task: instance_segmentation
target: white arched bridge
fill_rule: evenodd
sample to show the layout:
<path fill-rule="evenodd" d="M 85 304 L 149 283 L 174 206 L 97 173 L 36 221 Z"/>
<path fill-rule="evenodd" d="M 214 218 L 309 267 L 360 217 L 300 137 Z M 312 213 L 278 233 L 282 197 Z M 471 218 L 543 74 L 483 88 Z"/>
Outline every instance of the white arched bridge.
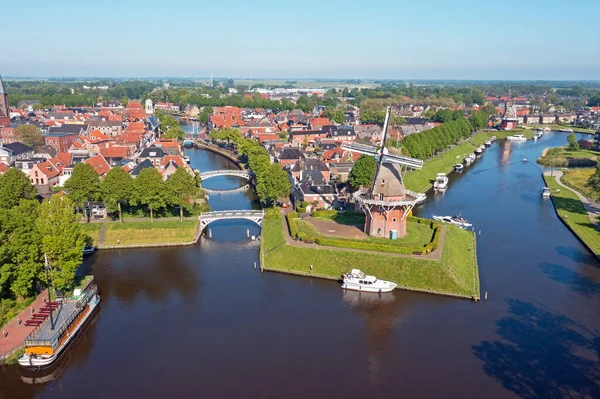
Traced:
<path fill-rule="evenodd" d="M 219 211 L 205 212 L 200 214 L 198 218 L 200 223 L 200 231 L 203 231 L 205 227 L 214 221 L 218 220 L 233 219 L 245 219 L 250 220 L 256 223 L 257 225 L 262 226 L 262 222 L 264 218 L 264 210 L 229 210 L 227 211 Z"/>
<path fill-rule="evenodd" d="M 245 170 L 213 170 L 211 171 L 201 172 L 200 175 L 201 180 L 203 181 L 210 178 L 221 176 L 231 176 L 243 178 L 249 181 L 251 176 L 249 171 Z"/>

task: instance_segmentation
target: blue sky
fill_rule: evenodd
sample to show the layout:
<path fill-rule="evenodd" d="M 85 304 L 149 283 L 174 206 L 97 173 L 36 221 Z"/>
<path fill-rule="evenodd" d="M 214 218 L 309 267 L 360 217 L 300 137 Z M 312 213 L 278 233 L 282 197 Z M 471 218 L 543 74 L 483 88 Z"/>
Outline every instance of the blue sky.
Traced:
<path fill-rule="evenodd" d="M 301 2 L 232 0 L 207 2 L 184 0 L 170 2 L 129 0 L 93 2 L 81 1 L 45 1 L 31 0 L 25 3 L 12 1 L 0 5 L 6 50 L 0 57 L 0 74 L 7 76 L 144 76 L 203 77 L 207 76 L 292 78 L 491 79 L 557 80 L 600 79 L 600 29 L 596 20 L 600 14 L 600 0 L 559 1 L 551 0 L 488 1 L 484 0 L 369 1 L 307 0 Z"/>

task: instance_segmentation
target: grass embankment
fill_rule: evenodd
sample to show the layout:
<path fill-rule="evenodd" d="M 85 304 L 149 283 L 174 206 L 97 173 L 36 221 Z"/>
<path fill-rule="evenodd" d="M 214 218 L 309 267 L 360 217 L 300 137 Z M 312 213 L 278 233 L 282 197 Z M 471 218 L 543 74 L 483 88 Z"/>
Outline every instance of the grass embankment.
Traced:
<path fill-rule="evenodd" d="M 560 180 L 565 184 L 570 187 L 579 192 L 583 195 L 588 198 L 592 198 L 594 194 L 594 190 L 589 187 L 586 187 L 586 184 L 591 175 L 593 175 L 596 169 L 588 168 L 576 168 L 572 169 L 566 170 Z"/>
<path fill-rule="evenodd" d="M 392 253 L 411 254 L 415 252 L 428 253 L 437 248 L 439 244 L 439 235 L 441 231 L 437 223 L 429 220 L 409 217 L 407 221 L 407 236 L 396 240 L 372 237 L 358 238 L 352 238 L 337 236 L 333 233 L 325 234 L 308 221 L 297 218 L 297 214 L 291 213 L 287 215 L 290 228 L 290 235 L 304 241 L 315 242 L 317 245 Z M 360 226 L 364 225 L 364 215 L 358 215 L 346 217 L 344 221 L 339 221 L 343 218 L 332 216 L 330 217 L 315 217 L 315 220 L 333 220 L 338 219 L 338 223 L 347 224 L 348 220 L 362 220 Z M 317 216 L 325 212 L 317 212 Z"/>
<path fill-rule="evenodd" d="M 83 224 L 82 222 L 81 227 L 82 231 L 86 234 L 92 239 L 93 243 L 93 245 L 98 245 L 98 241 L 101 229 L 103 224 L 99 223 L 87 223 Z"/>
<path fill-rule="evenodd" d="M 0 326 L 3 326 L 7 323 L 33 302 L 35 298 L 31 297 L 32 298 L 26 298 L 20 301 L 15 300 L 11 299 L 5 299 L 0 302 Z"/>
<path fill-rule="evenodd" d="M 591 222 L 586 209 L 583 204 L 573 192 L 560 186 L 556 182 L 554 177 L 550 176 L 544 176 L 546 184 L 551 190 L 552 194 L 551 197 L 554 205 L 561 220 L 567 224 L 571 229 L 586 245 L 596 255 L 600 256 L 600 230 Z M 559 194 L 555 191 L 559 189 Z"/>
<path fill-rule="evenodd" d="M 594 134 L 595 130 L 586 128 L 568 125 L 528 125 L 529 128 L 534 129 L 542 129 L 546 127 L 547 127 L 554 131 L 560 131 L 560 129 L 569 129 L 567 128 L 573 129 L 573 132 L 577 133 L 581 133 Z"/>
<path fill-rule="evenodd" d="M 482 132 L 474 135 L 464 142 L 451 148 L 443 153 L 430 159 L 425 161 L 423 168 L 420 170 L 414 170 L 407 173 L 404 180 L 405 186 L 410 190 L 418 192 L 425 192 L 430 189 L 438 173 L 443 173 L 447 174 L 453 170 L 455 164 L 463 162 L 465 156 L 473 152 L 475 148 L 481 145 L 494 136 L 499 139 L 505 139 L 507 136 L 519 133 L 524 135 L 529 139 L 533 138 L 534 132 L 524 129 L 519 130 Z"/>
<path fill-rule="evenodd" d="M 558 157 L 559 161 L 559 165 L 567 167 L 592 167 L 596 165 L 600 156 L 600 152 L 584 149 L 573 151 L 567 150 L 567 146 L 559 147 L 548 148 L 543 151 L 542 156 L 536 161 L 543 165 L 547 164 L 546 160 L 549 154 L 551 154 Z"/>
<path fill-rule="evenodd" d="M 183 221 L 165 221 L 145 222 L 110 223 L 106 224 L 106 231 L 104 241 L 104 245 L 137 245 L 170 244 L 181 244 L 193 242 L 198 222 L 197 220 L 185 220 Z"/>
<path fill-rule="evenodd" d="M 451 226 L 447 226 L 446 240 L 441 261 L 396 257 L 382 253 L 377 255 L 348 251 L 324 249 L 318 247 L 310 248 L 292 246 L 285 244 L 282 219 L 266 219 L 263 226 L 264 254 L 264 269 L 326 278 L 339 279 L 342 274 L 353 268 L 358 268 L 379 278 L 395 282 L 402 288 L 434 292 L 444 294 L 479 298 L 479 282 L 477 265 L 473 263 L 473 233 Z M 313 270 L 309 269 L 312 264 Z"/>

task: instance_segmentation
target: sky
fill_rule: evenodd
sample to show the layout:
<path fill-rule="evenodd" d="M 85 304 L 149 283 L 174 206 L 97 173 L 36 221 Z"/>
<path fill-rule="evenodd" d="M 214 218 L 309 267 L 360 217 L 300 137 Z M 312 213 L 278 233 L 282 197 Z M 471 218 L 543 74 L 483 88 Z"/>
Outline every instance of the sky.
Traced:
<path fill-rule="evenodd" d="M 0 6 L 5 51 L 0 52 L 0 75 L 18 77 L 86 76 L 103 77 L 208 77 L 257 78 L 440 79 L 573 80 L 600 80 L 600 27 L 596 21 L 600 12 L 600 0 L 515 0 L 495 1 L 447 0 L 405 1 L 305 0 L 301 2 L 254 0 L 203 1 L 109 0 L 98 2 L 62 0 L 50 1 L 31 0 L 27 2 L 9 1 Z"/>

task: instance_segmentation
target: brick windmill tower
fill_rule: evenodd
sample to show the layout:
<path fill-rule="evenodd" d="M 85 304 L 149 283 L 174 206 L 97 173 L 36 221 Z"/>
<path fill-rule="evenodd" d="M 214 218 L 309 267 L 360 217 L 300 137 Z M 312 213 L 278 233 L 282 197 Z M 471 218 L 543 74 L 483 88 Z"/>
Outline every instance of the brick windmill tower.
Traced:
<path fill-rule="evenodd" d="M 366 214 L 364 232 L 370 236 L 394 239 L 398 237 L 403 237 L 407 234 L 406 217 L 417 203 L 425 199 L 425 194 L 413 192 L 405 188 L 403 182 L 404 174 L 411 169 L 421 169 L 424 161 L 404 156 L 389 154 L 385 146 L 390 113 L 390 109 L 388 106 L 383 129 L 382 148 L 354 143 L 343 144 L 342 148 L 351 151 L 372 156 L 377 160 L 377 168 L 375 178 L 371 187 L 368 191 L 358 191 L 354 193 L 354 197 Z"/>
<path fill-rule="evenodd" d="M 0 77 L 0 127 L 8 127 L 10 124 L 10 114 L 8 105 L 7 94 L 1 76 Z"/>

